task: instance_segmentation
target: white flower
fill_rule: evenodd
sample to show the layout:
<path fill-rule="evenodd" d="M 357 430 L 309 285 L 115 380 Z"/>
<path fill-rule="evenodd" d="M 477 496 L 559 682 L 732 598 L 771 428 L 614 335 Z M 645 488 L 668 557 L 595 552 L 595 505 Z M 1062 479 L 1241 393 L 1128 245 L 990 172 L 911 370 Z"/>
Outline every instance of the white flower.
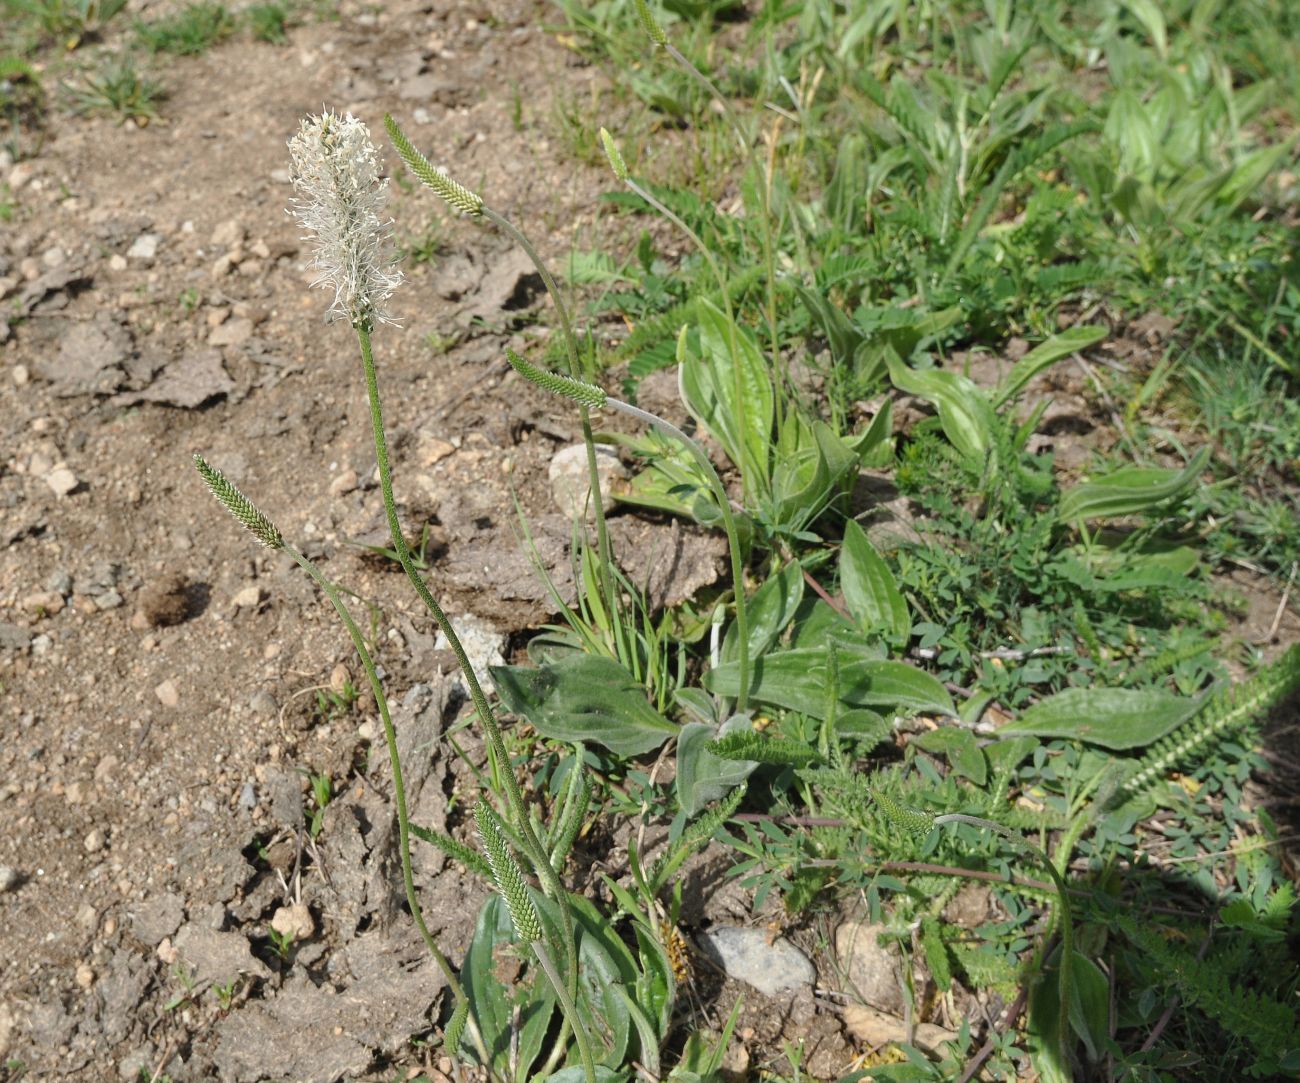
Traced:
<path fill-rule="evenodd" d="M 316 252 L 313 264 L 321 273 L 313 285 L 333 286 L 335 294 L 329 317 L 344 317 L 358 327 L 393 321 L 384 307 L 401 280 L 391 248 L 391 222 L 379 218 L 387 199 L 387 180 L 380 177 L 380 162 L 366 126 L 348 114 L 342 117 L 328 111 L 304 120 L 289 144 L 293 165 L 292 183 L 299 194 L 290 210 L 304 227 L 316 235 Z"/>

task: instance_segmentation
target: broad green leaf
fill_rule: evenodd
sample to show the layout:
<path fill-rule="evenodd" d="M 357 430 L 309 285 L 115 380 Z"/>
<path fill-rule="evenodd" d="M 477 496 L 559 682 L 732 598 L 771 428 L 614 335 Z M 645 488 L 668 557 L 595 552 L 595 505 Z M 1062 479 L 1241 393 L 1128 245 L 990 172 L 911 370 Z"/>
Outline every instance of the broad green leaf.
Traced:
<path fill-rule="evenodd" d="M 632 756 L 655 749 L 679 730 L 648 703 L 644 689 L 621 664 L 609 658 L 579 653 L 538 667 L 495 666 L 489 668 L 500 698 L 510 711 L 524 716 L 543 736 L 570 743 L 600 743 L 619 756 Z"/>
<path fill-rule="evenodd" d="M 1199 701 L 1156 689 L 1070 688 L 1043 699 L 1023 713 L 1018 720 L 1001 728 L 997 734 L 1002 738 L 1022 734 L 1044 737 L 1069 738 L 1113 750 L 1125 750 L 1146 747 L 1173 730 L 1198 710 Z"/>
<path fill-rule="evenodd" d="M 460 975 L 495 1073 L 501 1079 L 528 1079 L 533 1064 L 542 1052 L 555 1007 L 555 992 L 541 970 L 528 970 L 507 985 L 497 976 L 501 954 L 510 951 L 514 940 L 514 929 L 505 900 L 494 892 L 480 910 L 475 929 Z M 478 1058 L 468 1040 L 463 1038 L 461 1052 L 476 1062 Z M 519 1074 L 512 1077 L 512 1063 Z"/>
<path fill-rule="evenodd" d="M 867 633 L 879 632 L 895 643 L 906 643 L 911 633 L 911 620 L 907 605 L 890 570 L 856 521 L 850 519 L 845 528 L 839 563 L 840 584 L 844 594 L 846 606 L 862 630 Z"/>
<path fill-rule="evenodd" d="M 1104 128 L 1105 136 L 1119 149 L 1121 171 L 1148 182 L 1153 178 L 1160 156 L 1160 150 L 1158 134 L 1142 100 L 1130 90 L 1121 90 L 1114 97 Z"/>
<path fill-rule="evenodd" d="M 682 399 L 696 420 L 719 440 L 730 459 L 740 468 L 748 492 L 765 495 L 769 481 L 771 438 L 774 416 L 774 394 L 764 358 L 748 329 L 734 323 L 710 301 L 702 297 L 698 302 L 699 355 L 685 348 L 685 338 L 679 342 L 679 382 Z"/>
<path fill-rule="evenodd" d="M 983 752 L 979 747 L 974 736 L 969 730 L 953 727 L 944 727 L 919 735 L 912 742 L 925 751 L 944 754 L 953 770 L 969 779 L 978 786 L 984 786 L 988 777 L 988 765 Z"/>
<path fill-rule="evenodd" d="M 1123 0 L 1123 4 L 1148 33 L 1157 53 L 1161 60 L 1165 59 L 1168 51 L 1166 21 L 1160 7 L 1152 0 Z"/>
<path fill-rule="evenodd" d="M 1126 467 L 1093 481 L 1074 486 L 1064 493 L 1056 510 L 1057 518 L 1063 522 L 1072 523 L 1087 519 L 1115 517 L 1145 513 L 1165 501 L 1181 495 L 1194 487 L 1210 456 L 1210 448 L 1204 447 L 1181 470 L 1138 467 Z"/>
<path fill-rule="evenodd" d="M 862 657 L 840 650 L 838 656 L 839 702 L 852 707 L 888 707 L 903 711 L 954 715 L 951 697 L 938 679 L 905 663 Z M 767 655 L 754 664 L 750 695 L 754 700 L 795 710 L 815 718 L 825 718 L 829 673 L 826 647 L 796 649 Z M 735 696 L 739 688 L 739 672 L 737 663 L 727 663 L 708 672 L 703 679 L 704 686 L 715 694 Z"/>
<path fill-rule="evenodd" d="M 886 399 L 868 427 L 854 436 L 847 438 L 846 442 L 856 454 L 859 464 L 864 467 L 875 467 L 887 465 L 892 457 L 892 402 Z"/>
<path fill-rule="evenodd" d="M 856 477 L 859 457 L 852 444 L 842 439 L 822 420 L 806 422 L 796 416 L 788 420 L 778 441 L 776 460 L 773 468 L 770 518 L 773 524 L 797 532 L 810 525 L 832 501 L 846 491 Z"/>
<path fill-rule="evenodd" d="M 1096 1062 L 1105 1048 L 1106 1039 L 1109 1032 L 1110 1005 L 1108 980 L 1102 971 L 1090 958 L 1076 951 L 1072 955 L 1069 975 L 1070 981 L 1068 1016 L 1070 1027 L 1083 1043 L 1090 1062 Z"/>
<path fill-rule="evenodd" d="M 969 379 L 957 373 L 940 370 L 915 371 L 892 358 L 889 363 L 890 377 L 895 386 L 905 392 L 922 398 L 936 406 L 944 433 L 960 453 L 982 463 L 992 443 L 995 421 L 992 408 L 981 390 Z"/>
<path fill-rule="evenodd" d="M 680 808 L 689 816 L 693 816 L 709 804 L 720 799 L 745 780 L 758 766 L 757 762 L 723 759 L 706 748 L 711 741 L 735 732 L 750 732 L 753 726 L 747 718 L 737 715 L 728 720 L 719 728 L 697 723 L 689 723 L 681 728 L 677 749 L 676 789 Z"/>
<path fill-rule="evenodd" d="M 992 405 L 996 408 L 1017 397 L 1034 376 L 1059 360 L 1095 344 L 1106 337 L 1107 329 L 1100 326 L 1075 326 L 1048 339 L 1024 355 L 1012 368 L 994 391 L 992 397 Z"/>
<path fill-rule="evenodd" d="M 755 659 L 768 651 L 793 618 L 804 594 L 803 570 L 798 561 L 791 561 L 775 575 L 770 576 L 746 602 L 750 659 Z M 736 658 L 737 638 L 737 627 L 734 621 L 729 627 L 724 641 L 721 657 L 725 662 Z"/>

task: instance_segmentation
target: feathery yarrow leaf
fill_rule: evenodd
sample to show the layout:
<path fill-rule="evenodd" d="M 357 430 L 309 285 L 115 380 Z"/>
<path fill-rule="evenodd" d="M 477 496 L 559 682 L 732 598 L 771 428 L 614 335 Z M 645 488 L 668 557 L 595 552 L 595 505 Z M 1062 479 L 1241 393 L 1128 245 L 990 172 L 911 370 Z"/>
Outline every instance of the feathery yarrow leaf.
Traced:
<path fill-rule="evenodd" d="M 481 854 L 443 832 L 436 831 L 411 823 L 409 827 L 412 834 L 417 838 L 435 847 L 454 860 L 458 862 L 467 870 L 478 875 L 486 881 L 492 882 L 492 869 Z"/>
<path fill-rule="evenodd" d="M 1117 792 L 1124 798 L 1131 797 L 1148 788 L 1174 767 L 1197 759 L 1212 745 L 1243 728 L 1276 703 L 1300 688 L 1300 644 L 1295 644 L 1278 659 L 1244 682 L 1214 693 L 1197 713 L 1152 747 Z"/>
<path fill-rule="evenodd" d="M 482 215 L 484 203 L 482 198 L 450 177 L 445 172 L 432 166 L 422 153 L 418 151 L 401 130 L 391 116 L 386 114 L 384 123 L 394 147 L 411 172 L 425 185 L 451 206 L 470 216 Z"/>
<path fill-rule="evenodd" d="M 255 505 L 218 470 L 210 466 L 200 454 L 194 454 L 195 465 L 209 489 L 233 517 L 237 520 L 265 546 L 277 550 L 284 548 L 284 541 L 279 531 Z"/>
<path fill-rule="evenodd" d="M 509 363 L 523 377 L 552 393 L 571 399 L 590 409 L 598 409 L 605 406 L 608 398 L 607 393 L 599 387 L 574 378 L 538 368 L 527 361 L 507 347 L 506 352 Z"/>
<path fill-rule="evenodd" d="M 503 828 L 495 812 L 481 801 L 475 808 L 475 818 L 481 840 L 491 868 L 493 883 L 506 902 L 515 929 L 524 942 L 531 944 L 543 938 L 541 921 L 520 868 L 506 841 Z"/>
<path fill-rule="evenodd" d="M 332 318 L 343 317 L 359 327 L 394 321 L 384 307 L 401 281 L 391 241 L 391 221 L 380 218 L 387 199 L 387 180 L 381 177 L 381 163 L 366 126 L 349 114 L 341 117 L 329 111 L 303 120 L 298 132 L 288 143 L 293 165 L 292 182 L 298 194 L 290 210 L 306 230 L 316 236 L 313 266 L 320 272 L 313 285 L 333 288 L 336 294 L 328 314 Z"/>
<path fill-rule="evenodd" d="M 647 35 L 655 45 L 663 47 L 668 44 L 667 36 L 651 11 L 646 0 L 634 0 L 638 16 Z"/>

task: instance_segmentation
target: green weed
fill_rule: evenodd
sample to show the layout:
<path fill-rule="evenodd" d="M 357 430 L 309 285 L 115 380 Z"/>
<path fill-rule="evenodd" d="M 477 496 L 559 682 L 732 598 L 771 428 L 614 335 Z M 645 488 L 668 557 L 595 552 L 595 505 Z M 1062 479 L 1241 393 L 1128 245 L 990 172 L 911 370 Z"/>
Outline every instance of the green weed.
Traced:
<path fill-rule="evenodd" d="M 190 4 L 174 14 L 151 22 L 136 21 L 135 32 L 141 44 L 150 51 L 186 56 L 199 55 L 234 32 L 237 21 L 223 4 L 205 1 Z"/>
<path fill-rule="evenodd" d="M 115 117 L 120 124 L 130 120 L 141 126 L 158 117 L 157 105 L 168 96 L 161 84 L 141 74 L 128 54 L 108 62 L 98 74 L 84 76 L 79 85 L 65 85 L 74 110 L 84 115 L 105 115 Z"/>

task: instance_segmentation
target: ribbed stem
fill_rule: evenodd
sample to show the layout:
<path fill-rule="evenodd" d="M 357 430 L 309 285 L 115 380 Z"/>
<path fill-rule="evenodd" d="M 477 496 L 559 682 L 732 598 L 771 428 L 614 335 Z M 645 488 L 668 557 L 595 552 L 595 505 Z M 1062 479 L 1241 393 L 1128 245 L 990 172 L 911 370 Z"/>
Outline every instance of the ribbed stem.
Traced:
<path fill-rule="evenodd" d="M 291 546 L 286 543 L 283 548 L 307 573 L 326 595 L 345 626 L 365 671 L 379 711 L 385 736 L 393 779 L 394 796 L 399 836 L 399 851 L 404 885 L 408 906 L 421 936 L 458 1002 L 467 1002 L 467 996 L 454 969 L 435 941 L 425 922 L 415 889 L 410 856 L 410 830 L 404 783 L 397 746 L 396 736 L 385 694 L 374 663 L 360 630 L 334 585 L 324 577 L 315 564 Z M 489 1067 L 491 1061 L 475 1020 L 470 1016 L 467 1026 L 482 1065 Z"/>
<path fill-rule="evenodd" d="M 378 470 L 390 535 L 400 563 L 416 591 L 447 639 L 465 679 L 471 698 L 488 740 L 506 796 L 510 813 L 528 856 L 548 895 L 559 902 L 565 930 L 565 947 L 570 957 L 571 980 L 576 988 L 577 966 L 571 915 L 566 904 L 564 888 L 547 857 L 547 852 L 533 830 L 499 725 L 455 628 L 431 593 L 413 562 L 398 519 L 392 486 L 391 469 L 370 337 L 370 328 L 363 324 L 355 326 L 361 348 Z"/>

